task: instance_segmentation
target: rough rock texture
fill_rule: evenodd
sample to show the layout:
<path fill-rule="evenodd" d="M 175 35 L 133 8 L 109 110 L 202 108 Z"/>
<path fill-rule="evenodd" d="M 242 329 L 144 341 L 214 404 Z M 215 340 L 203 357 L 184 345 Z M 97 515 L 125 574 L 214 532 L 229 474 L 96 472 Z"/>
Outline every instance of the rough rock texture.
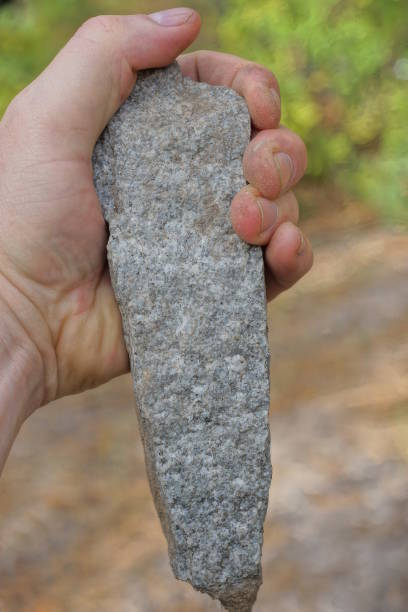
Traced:
<path fill-rule="evenodd" d="M 242 156 L 250 136 L 250 121 L 244 100 L 228 89 L 199 84 L 183 78 L 176 63 L 169 68 L 141 73 L 129 99 L 113 118 L 97 144 L 94 157 L 95 182 L 110 231 L 108 257 L 115 294 L 121 310 L 127 347 L 129 352 L 149 480 L 169 548 L 170 561 L 176 577 L 220 600 L 229 611 L 242 612 L 250 611 L 262 580 L 260 563 L 264 520 L 271 476 L 268 417 L 269 398 L 268 353 L 262 251 L 244 244 L 233 232 L 228 215 L 231 199 L 245 183 L 242 173 Z"/>

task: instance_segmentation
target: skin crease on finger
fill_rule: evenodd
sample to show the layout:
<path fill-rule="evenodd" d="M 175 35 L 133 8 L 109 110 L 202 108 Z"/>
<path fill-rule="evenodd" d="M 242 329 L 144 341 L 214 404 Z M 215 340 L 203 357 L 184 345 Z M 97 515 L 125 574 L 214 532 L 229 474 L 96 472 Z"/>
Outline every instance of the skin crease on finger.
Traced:
<path fill-rule="evenodd" d="M 265 248 L 264 251 L 267 299 L 270 301 L 278 295 L 292 286 L 309 271 L 313 264 L 313 253 L 309 241 L 297 227 L 289 221 L 286 221 L 277 228 L 273 238 Z"/>
<path fill-rule="evenodd" d="M 14 423 L 21 423 L 27 415 L 48 401 L 98 385 L 128 370 L 128 361 L 119 313 L 106 267 L 106 230 L 93 184 L 91 156 L 95 141 L 134 82 L 135 70 L 167 65 L 196 38 L 200 28 L 200 17 L 190 9 L 191 16 L 179 26 L 161 26 L 145 15 L 92 18 L 73 38 L 39 77 L 13 101 L 0 123 L 0 198 L 2 213 L 0 220 L 0 310 L 6 314 L 0 318 L 0 372 L 14 371 L 0 376 L 0 428 L 4 412 L 12 405 L 18 413 Z M 214 84 L 234 87 L 246 99 L 255 127 L 262 129 L 249 146 L 244 161 L 244 171 L 251 186 L 262 198 L 278 200 L 280 193 L 266 152 L 272 140 L 292 158 L 295 170 L 292 182 L 298 181 L 306 165 L 304 146 L 296 135 L 278 126 L 280 113 L 277 81 L 270 71 L 240 58 L 213 52 L 200 52 L 180 58 L 183 68 L 197 78 Z M 306 269 L 298 262 L 310 256 L 297 254 L 289 229 L 282 229 L 294 213 L 281 202 L 282 223 L 271 236 L 263 236 L 269 276 L 277 278 L 281 287 L 291 284 Z M 3 444 L 0 438 L 0 466 L 11 444 L 8 438 Z M 15 389 L 21 388 L 27 391 L 28 400 L 15 397 Z M 3 338 L 18 338 L 18 344 L 4 346 Z M 247 230 L 245 220 L 237 230 L 242 239 Z M 254 144 L 265 140 L 265 149 L 254 150 Z M 7 319 L 15 332 L 1 329 Z M 14 381 L 13 388 L 1 386 L 5 379 Z M 16 408 L 19 399 L 32 404 Z M 6 435 L 15 437 L 18 425 Z M 35 400 L 29 390 L 36 388 Z M 261 229 L 258 209 L 258 234 Z M 269 216 L 264 208 L 264 221 Z M 32 368 L 40 361 L 41 367 Z"/>
<path fill-rule="evenodd" d="M 306 149 L 302 141 L 297 135 L 286 128 L 280 127 L 279 129 L 260 132 L 250 143 L 244 155 L 243 167 L 246 180 L 260 191 L 265 198 L 274 199 L 294 186 L 304 175 L 307 165 L 307 156 Z"/>
<path fill-rule="evenodd" d="M 230 213 L 231 222 L 234 229 L 240 237 L 251 244 L 262 245 L 266 245 L 271 239 L 278 226 L 288 220 L 295 224 L 299 221 L 299 207 L 295 196 L 292 191 L 285 194 L 273 201 L 262 197 L 259 191 L 251 186 L 247 186 L 235 197 L 232 203 Z"/>

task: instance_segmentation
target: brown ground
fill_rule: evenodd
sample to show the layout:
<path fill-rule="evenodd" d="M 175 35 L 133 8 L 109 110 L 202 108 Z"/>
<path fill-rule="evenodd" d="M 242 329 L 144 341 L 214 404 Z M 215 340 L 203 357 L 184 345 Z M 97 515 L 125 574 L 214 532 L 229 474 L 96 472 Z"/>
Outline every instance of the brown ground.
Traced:
<path fill-rule="evenodd" d="M 308 223 L 316 249 L 316 266 L 308 278 L 270 307 L 270 326 L 272 389 L 271 431 L 274 475 L 265 530 L 264 581 L 255 610 L 261 612 L 408 612 L 408 359 L 408 234 L 370 227 L 344 231 L 350 210 L 343 210 L 343 223 L 322 215 L 320 223 Z M 26 424 L 14 448 L 0 486 L 0 611 L 10 612 L 201 612 L 219 609 L 215 603 L 172 578 L 167 559 L 166 547 L 148 490 L 129 380 L 126 376 L 98 390 L 51 405 L 39 412 Z"/>

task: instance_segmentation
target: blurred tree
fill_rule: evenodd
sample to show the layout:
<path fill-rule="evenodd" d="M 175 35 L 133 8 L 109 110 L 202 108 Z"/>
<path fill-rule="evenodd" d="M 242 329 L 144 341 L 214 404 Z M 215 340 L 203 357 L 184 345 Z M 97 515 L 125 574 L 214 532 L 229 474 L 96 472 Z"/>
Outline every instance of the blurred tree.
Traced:
<path fill-rule="evenodd" d="M 90 14 L 89 2 L 78 0 L 69 0 L 65 2 L 45 0 L 33 0 L 27 3 L 15 2 L 8 4 L 0 9 L 0 117 L 11 98 L 15 95 L 39 73 L 56 53 L 71 31 L 76 25 Z"/>
<path fill-rule="evenodd" d="M 374 203 L 388 216 L 398 220 L 408 219 L 408 141 L 406 130 L 408 123 L 408 37 L 407 32 L 408 0 L 290 0 L 227 0 L 227 10 L 219 24 L 219 35 L 225 50 L 249 57 L 272 68 L 280 81 L 283 100 L 283 121 L 305 138 L 309 153 L 309 176 L 324 178 L 341 178 L 343 183 Z"/>
<path fill-rule="evenodd" d="M 309 176 L 327 180 L 341 180 L 348 188 L 374 203 L 390 217 L 400 220 L 408 218 L 408 139 L 406 135 L 408 120 L 408 0 L 261 0 L 190 0 L 187 4 L 197 9 L 204 16 L 204 29 L 194 48 L 222 48 L 227 51 L 251 58 L 272 68 L 280 80 L 283 98 L 283 120 L 293 129 L 300 132 L 308 146 L 310 159 Z M 0 116 L 11 99 L 45 67 L 82 21 L 93 15 L 104 13 L 150 12 L 175 6 L 174 0 L 13 0 L 5 3 L 0 0 Z"/>

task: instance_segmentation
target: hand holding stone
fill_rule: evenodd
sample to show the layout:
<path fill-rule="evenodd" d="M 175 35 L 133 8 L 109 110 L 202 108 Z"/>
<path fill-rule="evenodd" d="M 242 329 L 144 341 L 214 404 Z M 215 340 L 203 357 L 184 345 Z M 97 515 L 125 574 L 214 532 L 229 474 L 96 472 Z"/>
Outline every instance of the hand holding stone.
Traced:
<path fill-rule="evenodd" d="M 0 468 L 23 421 L 38 407 L 56 398 L 100 384 L 128 370 L 128 359 L 124 344 L 121 321 L 106 265 L 106 229 L 93 183 L 91 160 L 94 145 L 107 123 L 132 90 L 139 69 L 169 65 L 194 39 L 200 28 L 199 15 L 188 9 L 176 9 L 168 13 L 150 16 L 98 17 L 85 23 L 45 71 L 11 103 L 0 124 L 0 295 L 1 326 L 0 365 L 2 376 L 0 394 Z M 311 249 L 293 224 L 297 221 L 297 205 L 290 189 L 303 173 L 306 163 L 304 147 L 294 134 L 279 127 L 279 100 L 276 80 L 269 71 L 234 57 L 203 52 L 182 57 L 180 61 L 184 74 L 210 83 L 230 86 L 245 97 L 253 120 L 255 137 L 245 154 L 244 167 L 249 186 L 236 196 L 231 211 L 233 226 L 241 237 L 249 242 L 266 246 L 265 255 L 269 268 L 269 294 L 273 295 L 299 278 L 311 265 Z M 292 161 L 285 160 L 278 152 L 288 153 Z"/>

